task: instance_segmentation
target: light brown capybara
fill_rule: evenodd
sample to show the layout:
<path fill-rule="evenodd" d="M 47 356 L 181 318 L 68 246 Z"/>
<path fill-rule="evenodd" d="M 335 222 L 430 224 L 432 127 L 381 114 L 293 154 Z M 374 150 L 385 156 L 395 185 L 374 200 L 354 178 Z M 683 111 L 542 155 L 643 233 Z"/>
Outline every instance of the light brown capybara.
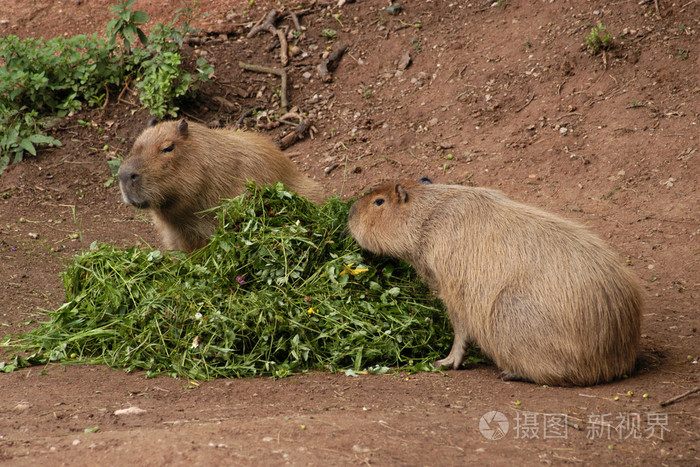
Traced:
<path fill-rule="evenodd" d="M 402 181 L 383 185 L 356 201 L 350 211 L 348 225 L 352 235 L 362 247 L 374 253 L 394 256 L 409 262 L 438 294 L 447 308 L 454 333 L 454 342 L 449 355 L 434 365 L 456 369 L 462 364 L 469 342 L 475 343 L 502 370 L 504 379 L 520 379 L 548 385 L 593 385 L 629 375 L 634 368 L 638 350 L 643 302 L 635 277 L 600 239 L 579 225 L 532 207 L 508 199 L 501 192 L 489 189 Z"/>
<path fill-rule="evenodd" d="M 166 248 L 190 252 L 205 245 L 215 230 L 214 215 L 201 212 L 218 205 L 224 199 L 236 197 L 245 191 L 245 184 L 250 181 L 263 185 L 281 182 L 289 189 L 313 202 L 320 203 L 324 197 L 321 187 L 298 170 L 294 164 L 268 139 L 255 133 L 208 128 L 201 125 L 182 120 L 157 123 L 152 121 L 136 140 L 131 152 L 121 165 L 118 175 L 123 201 L 137 207 L 150 210 L 156 226 L 164 241 Z"/>

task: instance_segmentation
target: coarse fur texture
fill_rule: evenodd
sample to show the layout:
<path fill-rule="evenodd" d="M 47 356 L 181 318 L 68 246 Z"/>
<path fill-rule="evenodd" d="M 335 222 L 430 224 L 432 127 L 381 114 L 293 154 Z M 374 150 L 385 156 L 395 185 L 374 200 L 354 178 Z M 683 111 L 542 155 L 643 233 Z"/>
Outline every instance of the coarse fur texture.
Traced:
<path fill-rule="evenodd" d="M 321 186 L 300 172 L 281 150 L 265 137 L 254 133 L 211 128 L 182 120 L 157 123 L 151 122 L 136 140 L 130 154 L 121 165 L 118 176 L 124 202 L 151 211 L 154 222 L 167 248 L 190 252 L 205 245 L 215 229 L 214 215 L 201 213 L 218 205 L 224 199 L 234 198 L 244 192 L 246 183 L 253 181 L 260 185 L 282 182 L 286 187 L 313 202 L 320 203 L 324 197 Z"/>
<path fill-rule="evenodd" d="M 438 294 L 447 307 L 455 336 L 450 355 L 434 364 L 456 369 L 462 364 L 469 342 L 475 343 L 500 368 L 507 379 L 520 379 L 548 385 L 593 385 L 629 375 L 633 370 L 638 353 L 643 302 L 640 289 L 633 274 L 619 262 L 617 256 L 597 237 L 579 225 L 537 209 L 508 199 L 501 192 L 489 189 L 402 181 L 381 186 L 355 202 L 351 208 L 348 223 L 351 234 L 363 248 L 375 253 L 394 256 L 409 262 Z"/>

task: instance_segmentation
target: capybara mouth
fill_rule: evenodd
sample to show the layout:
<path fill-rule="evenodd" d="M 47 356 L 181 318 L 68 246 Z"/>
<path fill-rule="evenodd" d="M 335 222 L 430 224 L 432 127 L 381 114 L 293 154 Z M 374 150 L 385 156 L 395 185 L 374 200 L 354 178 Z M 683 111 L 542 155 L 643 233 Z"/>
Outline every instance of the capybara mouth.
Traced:
<path fill-rule="evenodd" d="M 128 195 L 126 193 L 122 192 L 122 197 L 124 202 L 133 206 L 140 209 L 148 209 L 150 206 L 149 202 L 144 200 L 137 200 L 133 199 Z"/>
<path fill-rule="evenodd" d="M 127 203 L 139 209 L 148 209 L 150 206 L 148 202 L 144 201 L 140 202 L 132 201 L 127 201 Z"/>

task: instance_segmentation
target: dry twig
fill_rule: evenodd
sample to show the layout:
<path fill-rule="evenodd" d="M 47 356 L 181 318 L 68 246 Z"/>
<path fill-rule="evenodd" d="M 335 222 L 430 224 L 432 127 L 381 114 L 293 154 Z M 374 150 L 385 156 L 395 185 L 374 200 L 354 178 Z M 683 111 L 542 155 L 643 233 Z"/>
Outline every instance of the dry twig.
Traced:
<path fill-rule="evenodd" d="M 525 109 L 534 99 L 535 98 L 535 94 L 534 93 L 528 98 L 529 99 L 525 102 L 526 103 L 514 111 L 517 113 L 518 113 Z"/>
<path fill-rule="evenodd" d="M 277 75 L 281 77 L 280 94 L 280 108 L 283 113 L 287 112 L 288 101 L 286 96 L 287 80 L 287 74 L 285 70 L 279 68 L 275 68 L 239 62 L 239 66 L 244 70 Z"/>
<path fill-rule="evenodd" d="M 666 401 L 660 403 L 660 406 L 663 407 L 670 405 L 686 397 L 695 393 L 700 392 L 700 386 L 692 389 L 684 393 L 674 397 Z"/>
<path fill-rule="evenodd" d="M 243 123 L 245 119 L 252 115 L 257 109 L 255 108 L 250 108 L 243 112 L 242 112 L 238 119 L 236 124 L 236 128 L 241 128 Z"/>
<path fill-rule="evenodd" d="M 289 147 L 298 141 L 302 139 L 304 134 L 311 126 L 309 121 L 303 121 L 297 125 L 294 130 L 289 133 L 283 137 L 280 141 L 280 145 L 281 149 L 285 149 Z"/>
<path fill-rule="evenodd" d="M 349 46 L 347 43 L 343 43 L 335 50 L 320 64 L 317 67 L 323 81 L 328 82 L 332 80 L 330 72 L 334 70 L 337 66 L 344 53 L 345 53 Z"/>
<path fill-rule="evenodd" d="M 276 10 L 272 8 L 263 21 L 252 28 L 246 37 L 251 38 L 261 31 L 266 30 L 277 37 L 280 43 L 281 52 L 280 57 L 282 66 L 286 66 L 289 60 L 288 55 L 288 45 L 284 31 L 280 29 L 276 28 L 275 24 L 278 14 Z"/>
<path fill-rule="evenodd" d="M 227 109 L 229 112 L 233 112 L 237 111 L 239 107 L 241 106 L 234 103 L 223 97 L 219 96 L 214 96 L 213 99 L 216 102 Z"/>

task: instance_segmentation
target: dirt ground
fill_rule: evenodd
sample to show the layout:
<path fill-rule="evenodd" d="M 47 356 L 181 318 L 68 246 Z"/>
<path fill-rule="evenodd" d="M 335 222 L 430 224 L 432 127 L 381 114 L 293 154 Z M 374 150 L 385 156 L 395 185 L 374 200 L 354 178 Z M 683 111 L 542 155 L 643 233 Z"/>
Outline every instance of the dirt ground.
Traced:
<path fill-rule="evenodd" d="M 276 380 L 264 378 L 194 382 L 87 365 L 35 367 L 0 375 L 0 462 L 4 465 L 221 465 L 301 465 L 375 464 L 380 465 L 549 464 L 700 465 L 700 394 L 691 395 L 663 408 L 660 403 L 700 385 L 700 185 L 700 1 L 473 1 L 403 0 L 399 11 L 391 13 L 388 0 L 295 2 L 201 0 L 196 26 L 203 32 L 185 48 L 189 57 L 204 56 L 216 68 L 215 78 L 181 114 L 194 120 L 234 126 L 248 108 L 277 112 L 279 77 L 242 71 L 238 61 L 281 67 L 276 38 L 266 32 L 247 39 L 248 30 L 273 7 L 300 10 L 301 34 L 289 42 L 299 48 L 288 64 L 290 105 L 307 114 L 316 132 L 285 152 L 331 193 L 350 198 L 383 180 L 427 175 L 437 182 L 486 186 L 586 225 L 607 240 L 639 275 L 648 301 L 642 331 L 643 359 L 632 378 L 594 387 L 564 388 L 501 381 L 491 365 L 441 373 L 348 376 L 318 372 Z M 65 119 L 51 134 L 64 143 L 8 168 L 0 178 L 0 304 L 2 335 L 19 336 L 64 300 L 60 275 L 66 260 L 95 241 L 159 246 L 159 241 L 149 220 L 121 202 L 117 184 L 110 184 L 109 158 L 125 154 L 149 118 L 129 91 L 102 109 L 85 110 Z M 0 34 L 44 38 L 104 31 L 112 0 L 1 0 Z M 600 22 L 614 35 L 614 47 L 599 56 L 586 51 L 585 36 Z M 321 80 L 316 68 L 324 53 L 344 42 L 350 46 L 328 83 Z M 146 11 L 154 22 L 171 20 L 179 1 L 137 0 L 133 8 Z M 287 128 L 260 129 L 276 140 Z M 334 40 L 321 36 L 324 28 L 338 31 Z M 141 414 L 119 414 L 118 409 L 141 408 Z M 293 25 L 287 16 L 278 25 L 291 32 Z"/>

